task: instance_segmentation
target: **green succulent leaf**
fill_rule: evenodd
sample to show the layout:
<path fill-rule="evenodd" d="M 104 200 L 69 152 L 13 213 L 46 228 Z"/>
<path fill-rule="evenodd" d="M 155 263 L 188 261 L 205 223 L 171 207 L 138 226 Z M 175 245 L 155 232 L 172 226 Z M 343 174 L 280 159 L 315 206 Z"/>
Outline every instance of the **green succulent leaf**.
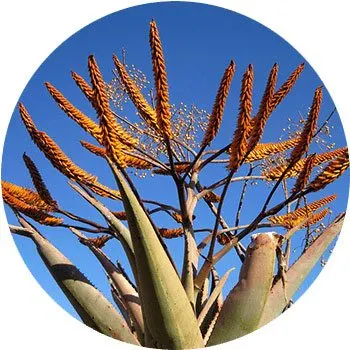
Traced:
<path fill-rule="evenodd" d="M 118 267 L 114 265 L 101 249 L 94 246 L 90 244 L 87 244 L 89 248 L 101 264 L 109 277 L 114 286 L 117 290 L 119 295 L 133 322 L 133 324 L 140 340 L 142 339 L 144 330 L 142 311 L 139 296 L 134 288 Z M 80 232 L 74 228 L 70 228 L 73 233 L 83 240 L 87 238 Z"/>
<path fill-rule="evenodd" d="M 215 287 L 210 296 L 206 302 L 201 312 L 198 317 L 198 321 L 199 325 L 201 325 L 209 310 L 214 303 L 217 299 L 222 291 L 223 288 L 230 274 L 234 269 L 235 268 L 230 268 L 220 280 Z"/>
<path fill-rule="evenodd" d="M 208 341 L 207 346 L 217 345 L 243 336 L 257 329 L 273 280 L 276 256 L 277 239 L 274 233 L 261 233 L 263 234 L 253 235 L 252 241 L 247 250 L 247 254 L 240 272 L 239 281 L 229 294 L 225 300 L 212 333 Z"/>
<path fill-rule="evenodd" d="M 130 330 L 132 327 L 132 323 L 129 312 L 128 311 L 118 291 L 114 285 L 114 284 L 108 275 L 106 275 L 108 281 L 111 289 L 111 295 L 114 301 L 121 313 L 124 318 L 129 326 Z"/>
<path fill-rule="evenodd" d="M 137 281 L 142 303 L 142 307 L 148 330 L 157 347 L 171 349 L 186 349 L 204 347 L 203 341 L 197 321 L 180 279 L 143 207 L 139 202 L 137 195 L 130 187 L 120 172 L 114 168 L 115 177 L 122 197 L 133 244 L 138 275 Z M 146 346 L 148 346 L 147 339 L 146 335 Z"/>
<path fill-rule="evenodd" d="M 182 275 L 182 283 L 185 289 L 187 296 L 191 303 L 194 309 L 195 300 L 194 291 L 194 281 L 193 277 L 196 272 L 198 265 L 198 253 L 195 240 L 191 233 L 185 227 L 184 233 L 185 247 L 183 268 Z"/>
<path fill-rule="evenodd" d="M 235 268 L 229 269 L 221 279 L 214 268 L 211 270 L 212 282 L 211 290 L 209 298 L 205 302 L 203 306 L 202 310 L 198 317 L 198 323 L 200 324 L 200 328 L 206 344 L 211 334 L 216 322 L 223 304 L 224 300 L 222 290 L 230 274 Z"/>
<path fill-rule="evenodd" d="M 26 237 L 30 237 L 35 244 L 39 254 L 49 271 L 85 324 L 98 331 L 106 335 L 131 344 L 139 345 L 138 341 L 132 333 L 123 318 L 101 292 L 97 290 L 78 268 L 52 244 L 28 223 L 22 217 L 19 222 L 26 227 L 30 234 Z"/>

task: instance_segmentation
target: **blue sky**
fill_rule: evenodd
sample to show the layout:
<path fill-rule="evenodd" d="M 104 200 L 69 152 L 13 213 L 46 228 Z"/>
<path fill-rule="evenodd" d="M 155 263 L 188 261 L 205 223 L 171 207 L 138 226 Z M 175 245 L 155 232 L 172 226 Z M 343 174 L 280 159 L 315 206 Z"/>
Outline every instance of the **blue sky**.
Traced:
<path fill-rule="evenodd" d="M 113 187 L 113 180 L 102 160 L 92 156 L 80 146 L 79 139 L 89 140 L 88 136 L 63 114 L 51 98 L 43 85 L 44 81 L 50 81 L 83 111 L 95 118 L 94 113 L 70 77 L 70 71 L 74 70 L 87 78 L 87 56 L 94 53 L 106 81 L 112 78 L 112 53 L 120 54 L 122 48 L 126 48 L 128 62 L 139 68 L 151 79 L 152 75 L 148 39 L 148 24 L 151 19 L 155 19 L 159 28 L 166 57 L 171 100 L 174 104 L 182 101 L 188 105 L 193 104 L 210 111 L 222 73 L 232 58 L 237 66 L 226 108 L 223 125 L 214 146 L 219 147 L 232 138 L 237 112 L 241 76 L 249 63 L 253 63 L 255 72 L 254 91 L 254 110 L 256 111 L 269 70 L 276 61 L 280 66 L 278 85 L 282 83 L 293 69 L 305 59 L 272 31 L 245 17 L 223 9 L 202 5 L 186 3 L 161 3 L 132 8 L 106 17 L 75 34 L 52 53 L 33 76 L 20 98 L 31 114 L 39 129 L 46 131 L 78 165 L 98 175 L 101 182 Z M 15 109 L 8 131 L 3 156 L 2 179 L 24 186 L 31 187 L 31 183 L 21 158 L 24 151 L 36 162 L 51 192 L 63 208 L 103 222 L 99 215 L 70 190 L 65 178 L 54 169 L 32 143 Z M 289 117 L 294 117 L 301 113 L 305 115 L 311 103 L 314 90 L 322 82 L 308 64 L 292 92 L 271 116 L 264 137 L 264 142 L 272 141 L 280 137 Z M 68 257 L 109 297 L 109 290 L 102 270 L 86 248 L 78 244 L 76 240 L 67 230 L 42 227 L 41 232 L 57 246 Z M 61 305 L 74 314 L 68 303 L 47 272 L 30 241 L 20 237 L 15 239 L 21 253 L 28 266 L 45 290 Z M 149 177 L 143 180 L 135 180 L 143 198 L 154 198 L 175 204 L 176 196 L 169 196 L 174 188 L 169 179 Z M 346 207 L 348 191 L 348 174 L 321 193 L 312 195 L 310 201 L 337 192 L 339 197 L 333 204 L 334 215 L 340 212 Z M 247 223 L 257 213 L 268 190 L 265 184 L 249 188 L 242 223 Z M 223 213 L 233 222 L 241 184 L 231 187 Z M 213 226 L 213 220 L 202 205 L 198 205 L 196 224 L 199 228 Z M 345 138 L 337 115 L 331 120 L 336 130 L 331 140 L 339 147 L 345 146 Z M 210 173 L 206 173 L 202 183 L 211 184 L 210 179 L 221 178 L 225 172 L 223 167 L 210 167 Z M 125 264 L 125 259 L 115 242 L 107 245 L 106 251 L 112 258 Z M 321 123 L 334 108 L 331 98 L 326 92 L 320 115 Z M 239 263 L 232 252 L 223 261 L 219 268 L 220 275 L 233 265 L 239 268 Z M 175 252 L 176 261 L 181 262 L 182 241 L 168 242 Z M 158 226 L 175 226 L 168 218 L 156 216 Z M 313 272 L 310 280 L 302 287 L 303 291 L 320 270 L 319 265 Z M 114 210 L 122 210 L 121 204 L 105 201 Z M 226 292 L 233 286 L 235 275 L 228 282 Z M 8 210 L 10 223 L 16 223 Z M 275 200 L 281 197 L 279 192 Z"/>

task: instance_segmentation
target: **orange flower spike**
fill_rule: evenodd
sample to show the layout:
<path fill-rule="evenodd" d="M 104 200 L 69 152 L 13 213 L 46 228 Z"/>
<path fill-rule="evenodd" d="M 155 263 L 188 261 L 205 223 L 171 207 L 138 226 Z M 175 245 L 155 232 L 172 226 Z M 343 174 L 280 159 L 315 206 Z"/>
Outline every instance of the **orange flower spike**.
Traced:
<path fill-rule="evenodd" d="M 128 141 L 126 133 L 116 121 L 109 106 L 109 101 L 105 89 L 105 85 L 99 68 L 94 57 L 91 55 L 88 60 L 88 64 L 91 78 L 92 85 L 96 94 L 96 108 L 100 121 L 100 125 L 102 133 L 102 144 L 106 147 L 107 155 L 122 167 L 125 167 L 126 165 L 122 151 Z M 131 140 L 134 139 L 130 136 Z M 131 146 L 129 143 L 127 146 Z M 122 143 L 125 142 L 125 145 Z"/>
<path fill-rule="evenodd" d="M 319 212 L 312 215 L 308 222 L 303 225 L 305 227 L 307 227 L 309 225 L 313 225 L 319 222 L 324 219 L 329 212 L 329 208 L 327 208 Z"/>
<path fill-rule="evenodd" d="M 183 235 L 183 228 L 170 229 L 166 228 L 160 228 L 159 231 L 160 235 L 164 238 L 169 238 L 167 239 L 175 238 L 179 237 Z"/>
<path fill-rule="evenodd" d="M 45 156 L 51 163 L 57 169 L 63 174 L 69 178 L 85 183 L 93 182 L 97 181 L 97 177 L 88 173 L 84 170 L 80 168 L 69 158 L 66 155 L 54 141 L 44 132 L 39 131 L 35 126 L 29 114 L 23 105 L 19 103 L 19 109 L 21 117 L 33 141 L 44 154 Z"/>
<path fill-rule="evenodd" d="M 32 205 L 30 205 L 15 197 L 10 194 L 7 190 L 3 190 L 2 195 L 5 203 L 6 203 L 14 209 L 20 212 L 38 222 L 45 225 L 51 226 L 55 226 L 60 225 L 63 221 L 63 219 L 52 216 Z"/>
<path fill-rule="evenodd" d="M 80 89 L 84 94 L 86 97 L 94 107 L 95 109 L 95 94 L 93 90 L 89 84 L 85 81 L 83 77 L 74 72 L 71 72 L 72 77 L 75 82 Z"/>
<path fill-rule="evenodd" d="M 98 182 L 94 182 L 96 183 L 90 183 L 86 184 L 91 191 L 101 196 L 101 197 L 110 198 L 116 200 L 120 200 L 121 198 L 120 192 L 116 190 L 114 190 Z"/>
<path fill-rule="evenodd" d="M 299 142 L 299 138 L 295 136 L 295 138 L 288 140 L 276 143 L 261 143 L 257 144 L 254 148 L 249 154 L 245 160 L 245 163 L 249 163 L 267 158 L 273 154 L 279 153 L 287 150 L 295 146 Z"/>
<path fill-rule="evenodd" d="M 295 226 L 299 221 L 312 216 L 313 212 L 326 205 L 332 201 L 335 200 L 336 196 L 335 194 L 332 195 L 313 202 L 303 207 L 299 208 L 292 212 L 284 215 L 279 215 L 268 218 L 269 221 L 275 224 L 279 224 L 285 227 L 289 228 Z"/>
<path fill-rule="evenodd" d="M 286 81 L 278 90 L 274 95 L 273 98 L 271 106 L 274 110 L 278 105 L 286 96 L 290 91 L 295 84 L 296 82 L 303 70 L 305 65 L 302 63 L 295 69 Z"/>
<path fill-rule="evenodd" d="M 271 70 L 265 89 L 265 91 L 260 104 L 258 112 L 255 118 L 251 122 L 251 136 L 249 142 L 248 151 L 252 151 L 258 143 L 262 137 L 265 126 L 268 119 L 273 110 L 273 96 L 277 78 L 278 69 L 278 65 L 276 63 Z"/>
<path fill-rule="evenodd" d="M 150 28 L 149 39 L 150 43 L 153 67 L 154 78 L 156 91 L 156 107 L 157 123 L 159 128 L 161 132 L 164 137 L 170 139 L 172 138 L 171 121 L 171 115 L 169 99 L 169 95 L 167 77 L 165 61 L 161 43 L 159 33 L 155 21 L 150 21 Z"/>
<path fill-rule="evenodd" d="M 247 151 L 248 141 L 250 129 L 250 122 L 252 110 L 252 102 L 253 72 L 253 66 L 249 65 L 243 77 L 242 82 L 240 98 L 240 104 L 239 113 L 238 117 L 236 130 L 234 136 L 230 149 L 230 158 L 228 168 L 231 170 L 237 170 Z"/>
<path fill-rule="evenodd" d="M 39 171 L 34 163 L 31 158 L 24 153 L 23 155 L 23 159 L 27 168 L 29 172 L 33 183 L 39 195 L 44 202 L 55 209 L 59 208 L 57 202 L 53 199 L 44 182 Z"/>
<path fill-rule="evenodd" d="M 21 118 L 32 140 L 35 142 L 35 141 L 37 137 L 38 130 L 35 125 L 30 115 L 25 107 L 22 103 L 19 103 L 18 105 Z"/>
<path fill-rule="evenodd" d="M 65 98 L 61 92 L 48 82 L 46 82 L 45 85 L 50 94 L 56 102 L 61 109 L 71 118 L 86 131 L 92 135 L 98 142 L 102 142 L 102 137 L 100 128 L 98 124 L 97 124 L 72 104 L 69 100 Z"/>
<path fill-rule="evenodd" d="M 3 191 L 7 191 L 10 195 L 31 206 L 35 207 L 40 210 L 47 212 L 55 211 L 55 208 L 51 205 L 47 203 L 41 198 L 39 194 L 27 188 L 2 180 L 1 185 Z"/>
<path fill-rule="evenodd" d="M 129 75 L 123 64 L 119 61 L 115 54 L 113 57 L 114 63 L 118 71 L 120 77 L 127 91 L 130 98 L 143 119 L 147 124 L 150 127 L 157 132 L 159 132 L 159 127 L 157 122 L 157 118 L 155 110 L 150 106 L 132 79 Z"/>
<path fill-rule="evenodd" d="M 316 166 L 334 159 L 337 157 L 342 156 L 343 153 L 346 152 L 347 148 L 340 148 L 335 150 L 319 154 L 316 154 L 314 161 L 314 166 Z M 261 174 L 266 177 L 267 180 L 272 181 L 278 179 L 283 173 L 287 166 L 288 165 L 284 164 L 267 170 Z M 305 162 L 307 158 L 303 158 L 296 163 L 287 173 L 284 178 L 297 177 L 304 167 L 305 166 Z M 255 150 L 251 153 L 253 154 Z"/>
<path fill-rule="evenodd" d="M 212 112 L 209 119 L 208 124 L 205 135 L 201 144 L 201 147 L 203 147 L 210 144 L 216 136 L 220 127 L 222 120 L 227 97 L 229 92 L 230 86 L 234 75 L 235 69 L 235 64 L 232 60 L 229 65 L 226 69 L 221 80 L 219 88 L 216 97 Z"/>
<path fill-rule="evenodd" d="M 81 140 L 80 142 L 82 146 L 92 153 L 96 155 L 101 157 L 105 157 L 106 155 L 106 149 L 102 147 L 97 146 L 85 141 Z"/>
<path fill-rule="evenodd" d="M 94 238 L 90 238 L 80 239 L 80 242 L 85 245 L 90 245 L 94 247 L 99 249 L 103 248 L 108 241 L 113 238 L 111 235 L 104 235 Z"/>
<path fill-rule="evenodd" d="M 321 173 L 311 182 L 309 186 L 310 190 L 314 192 L 322 189 L 334 181 L 338 178 L 346 171 L 349 166 L 349 158 L 348 149 L 346 148 L 341 155 L 329 163 Z"/>
<path fill-rule="evenodd" d="M 332 160 L 344 154 L 344 152 L 347 152 L 347 147 L 343 147 L 343 148 L 336 149 L 331 151 L 319 154 L 316 154 L 315 161 L 315 165 L 318 165 Z"/>
<path fill-rule="evenodd" d="M 77 166 L 60 148 L 45 132 L 39 132 L 37 145 L 43 152 L 46 157 L 56 169 L 69 178 L 79 181 L 83 183 L 93 183 L 97 181 L 97 177 L 94 175 L 88 173 L 84 170 Z"/>
<path fill-rule="evenodd" d="M 291 218 L 296 219 L 299 217 L 306 216 L 322 207 L 335 200 L 337 196 L 338 195 L 334 194 L 329 196 L 328 196 L 315 201 L 303 207 L 297 209 L 289 214 L 288 214 Z"/>
<path fill-rule="evenodd" d="M 128 167 L 130 167 L 138 169 L 149 169 L 153 168 L 153 165 L 147 161 L 136 156 L 128 155 L 130 154 L 125 154 L 125 161 Z"/>
<path fill-rule="evenodd" d="M 112 213 L 117 219 L 125 221 L 126 220 L 127 220 L 126 212 L 122 211 L 116 212 L 117 211 L 113 211 Z"/>
<path fill-rule="evenodd" d="M 322 99 L 322 86 L 316 89 L 311 107 L 306 123 L 300 136 L 300 142 L 296 145 L 291 154 L 289 162 L 290 164 L 294 164 L 299 161 L 304 154 L 308 149 L 310 145 L 315 131 L 317 126 L 317 120 L 319 115 Z"/>
<path fill-rule="evenodd" d="M 305 161 L 304 166 L 298 177 L 294 186 L 291 192 L 296 193 L 303 190 L 306 186 L 310 177 L 315 164 L 315 160 L 316 154 L 313 154 L 308 157 L 307 157 Z"/>

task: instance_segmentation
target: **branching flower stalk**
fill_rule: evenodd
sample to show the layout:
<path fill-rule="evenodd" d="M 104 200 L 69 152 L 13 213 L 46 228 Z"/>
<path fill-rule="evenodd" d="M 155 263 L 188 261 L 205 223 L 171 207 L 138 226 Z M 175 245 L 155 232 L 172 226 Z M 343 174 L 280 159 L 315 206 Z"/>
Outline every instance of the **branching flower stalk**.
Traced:
<path fill-rule="evenodd" d="M 149 40 L 153 70 L 154 89 L 149 88 L 149 82 L 141 70 L 127 63 L 124 50 L 120 59 L 112 55 L 113 77 L 111 83 L 105 80 L 94 56 L 89 56 L 87 66 L 91 84 L 75 72 L 71 72 L 73 80 L 90 103 L 91 113 L 81 111 L 51 83 L 44 84 L 60 109 L 79 126 L 97 140 L 97 145 L 82 140 L 81 145 L 106 165 L 117 187 L 108 187 L 98 182 L 96 176 L 77 166 L 50 136 L 37 128 L 24 105 L 19 103 L 19 113 L 31 139 L 52 165 L 67 179 L 70 186 L 106 222 L 101 224 L 62 208 L 49 190 L 33 160 L 25 153 L 23 159 L 35 189 L 27 188 L 2 180 L 2 193 L 4 201 L 14 213 L 20 226 L 10 225 L 11 232 L 33 242 L 46 267 L 86 325 L 110 337 L 136 345 L 152 348 L 177 349 L 191 349 L 214 345 L 241 337 L 257 329 L 279 315 L 288 307 L 295 292 L 339 233 L 344 217 L 342 213 L 326 226 L 336 195 L 322 190 L 342 176 L 349 166 L 348 148 L 328 144 L 322 152 L 314 152 L 314 145 L 331 130 L 329 123 L 335 109 L 317 129 L 317 123 L 321 108 L 322 88 L 317 88 L 307 117 L 287 126 L 288 138 L 282 137 L 274 142 L 261 142 L 270 117 L 296 84 L 304 68 L 301 63 L 280 87 L 276 89 L 279 65 L 273 64 L 260 100 L 255 102 L 253 66 L 249 65 L 242 78 L 238 114 L 232 140 L 219 150 L 210 148 L 214 138 L 218 136 L 236 67 L 232 60 L 224 71 L 210 114 L 194 105 L 172 104 L 163 49 L 156 21 L 150 22 Z M 91 251 L 108 276 L 106 280 L 115 304 L 111 304 L 68 258 L 40 233 L 36 225 L 65 228 L 78 239 L 78 243 Z M 137 189 L 131 174 L 144 178 L 146 174 L 165 182 L 166 194 L 175 188 L 176 201 L 142 197 L 143 188 Z M 234 247 L 239 266 L 238 283 L 227 293 L 223 288 L 233 270 L 230 266 L 221 278 L 218 273 L 218 263 Z M 257 211 L 250 205 L 251 220 L 246 220 L 247 197 L 256 184 L 270 188 Z M 117 241 L 130 269 L 114 263 L 104 250 L 113 240 Z M 289 264 L 293 249 L 291 238 L 302 229 L 306 231 L 306 249 Z M 175 239 L 184 241 L 182 268 L 178 268 L 167 242 Z M 124 103 L 135 106 L 137 121 L 124 115 Z M 223 171 L 217 178 L 207 177 L 207 165 Z M 212 228 L 201 222 L 207 209 L 214 220 Z M 231 198 L 227 195 L 232 186 L 243 187 Z M 240 242 L 249 235 L 251 242 L 247 247 Z M 275 199 L 281 184 L 283 188 L 282 199 Z M 278 227 L 281 233 L 259 231 L 263 229 L 272 230 Z M 163 218 L 171 221 L 171 227 L 164 224 Z M 232 217 L 225 217 L 226 205 Z M 311 202 L 309 196 L 312 192 L 317 197 Z M 90 118 L 95 112 L 97 119 Z"/>

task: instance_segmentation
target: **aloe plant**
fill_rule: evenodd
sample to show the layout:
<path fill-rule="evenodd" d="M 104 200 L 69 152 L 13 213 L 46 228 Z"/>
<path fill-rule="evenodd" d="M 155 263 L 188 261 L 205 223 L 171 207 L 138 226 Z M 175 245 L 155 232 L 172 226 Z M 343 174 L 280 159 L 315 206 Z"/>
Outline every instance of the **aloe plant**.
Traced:
<path fill-rule="evenodd" d="M 219 150 L 209 148 L 219 131 L 230 86 L 235 73 L 235 63 L 231 61 L 223 74 L 211 113 L 207 117 L 203 138 L 193 145 L 185 141 L 192 137 L 181 138 L 181 127 L 174 122 L 174 111 L 170 103 L 164 54 L 156 22 L 150 23 L 150 40 L 155 86 L 155 106 L 149 102 L 124 64 L 115 55 L 113 59 L 120 86 L 128 95 L 143 120 L 141 124 L 133 123 L 114 112 L 109 104 L 111 87 L 103 78 L 95 57 L 87 58 L 91 85 L 75 72 L 72 77 L 99 116 L 98 124 L 79 110 L 50 83 L 46 83 L 47 89 L 62 110 L 96 140 L 98 146 L 82 140 L 82 145 L 91 152 L 103 158 L 115 182 L 113 189 L 98 182 L 96 176 L 77 166 L 45 132 L 39 130 L 24 105 L 19 103 L 19 113 L 33 141 L 52 165 L 68 179 L 72 190 L 98 211 L 104 223 L 98 223 L 66 210 L 52 197 L 35 164 L 27 154 L 23 157 L 36 191 L 2 180 L 3 199 L 16 215 L 19 225 L 10 225 L 11 232 L 33 241 L 43 262 L 84 323 L 95 330 L 118 340 L 145 347 L 172 349 L 189 349 L 217 345 L 243 336 L 263 326 L 286 310 L 296 292 L 339 233 L 343 222 L 344 213 L 338 215 L 330 225 L 317 226 L 317 237 L 311 238 L 310 232 L 329 214 L 328 208 L 316 211 L 334 200 L 337 195 L 327 196 L 311 203 L 307 202 L 309 194 L 321 191 L 342 175 L 349 165 L 347 148 L 340 148 L 329 152 L 306 156 L 318 134 L 317 123 L 322 101 L 322 88 L 316 88 L 307 118 L 300 133 L 286 142 L 260 143 L 269 116 L 290 92 L 305 67 L 300 64 L 280 87 L 276 88 L 278 66 L 273 64 L 256 116 L 252 115 L 253 107 L 252 101 L 254 73 L 252 64 L 248 66 L 242 78 L 237 125 L 230 142 Z M 105 271 L 115 306 L 88 280 L 80 270 L 41 233 L 37 225 L 66 228 L 88 249 Z M 176 206 L 144 198 L 130 175 L 129 168 L 152 172 L 158 176 L 169 176 L 175 185 Z M 272 189 L 253 219 L 243 226 L 239 221 L 249 180 L 274 181 Z M 230 226 L 223 214 L 226 195 L 232 183 L 243 181 L 234 227 Z M 131 273 L 113 261 L 102 249 L 111 240 L 117 240 L 129 263 Z M 227 170 L 222 179 L 203 186 L 201 176 L 208 166 L 225 162 Z M 305 228 L 307 232 L 304 250 L 293 264 L 289 264 L 293 235 Z M 184 248 L 182 269 L 176 262 L 166 243 L 166 239 L 184 239 Z M 223 257 L 232 249 L 239 258 L 242 266 L 228 266 L 224 275 L 220 277 L 216 268 Z M 202 201 L 213 215 L 213 228 L 202 228 L 195 208 Z M 170 216 L 179 227 L 173 228 L 159 227 L 154 213 Z M 259 176 L 253 173 L 261 161 L 271 160 L 277 154 L 281 164 L 265 167 Z M 271 206 L 272 198 L 281 185 L 286 198 Z M 104 202 L 105 197 L 122 206 L 122 211 L 115 212 Z M 223 290 L 229 283 L 229 276 L 236 273 L 238 280 L 228 293 Z M 313 176 L 314 166 L 329 163 L 317 176 Z M 250 166 L 248 176 L 238 176 L 237 171 Z M 252 241 L 246 248 L 242 240 L 249 235 Z M 199 242 L 198 232 L 208 232 L 207 236 Z M 184 128 L 194 121 L 183 119 Z"/>

